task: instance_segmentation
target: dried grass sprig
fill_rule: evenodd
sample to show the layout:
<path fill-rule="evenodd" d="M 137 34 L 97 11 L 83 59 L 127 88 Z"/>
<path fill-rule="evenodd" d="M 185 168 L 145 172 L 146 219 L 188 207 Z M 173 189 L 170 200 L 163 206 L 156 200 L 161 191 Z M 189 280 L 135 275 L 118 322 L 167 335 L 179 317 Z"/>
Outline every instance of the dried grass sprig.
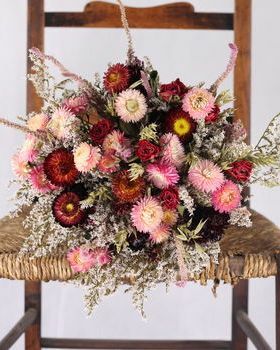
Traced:
<path fill-rule="evenodd" d="M 131 63 L 135 57 L 135 54 L 133 46 L 133 41 L 129 26 L 128 22 L 125 8 L 121 0 L 116 0 L 119 6 L 121 14 L 121 20 L 127 37 L 128 45 L 127 55 L 128 57 L 128 62 Z"/>
<path fill-rule="evenodd" d="M 48 136 L 46 132 L 40 131 L 34 132 L 32 131 L 27 127 L 14 122 L 12 122 L 5 118 L 0 117 L 0 124 L 4 125 L 4 126 L 18 130 L 26 134 L 32 134 L 42 141 L 44 141 L 48 140 Z"/>

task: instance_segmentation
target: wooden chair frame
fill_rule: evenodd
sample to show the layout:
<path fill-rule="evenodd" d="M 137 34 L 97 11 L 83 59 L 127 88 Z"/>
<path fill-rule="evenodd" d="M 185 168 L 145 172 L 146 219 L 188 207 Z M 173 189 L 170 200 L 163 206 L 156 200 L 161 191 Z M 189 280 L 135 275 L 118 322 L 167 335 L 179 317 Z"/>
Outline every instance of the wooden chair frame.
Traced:
<path fill-rule="evenodd" d="M 43 348 L 108 349 L 224 349 L 243 350 L 247 349 L 247 336 L 251 339 L 258 349 L 271 349 L 264 339 L 254 326 L 248 317 L 248 280 L 243 280 L 233 289 L 232 308 L 232 341 L 168 341 L 94 340 L 41 338 L 41 282 L 25 282 L 25 313 L 22 318 L 0 343 L 0 350 L 8 349 L 25 332 L 25 350 L 38 350 Z M 239 56 L 234 75 L 234 83 L 236 118 L 242 120 L 249 133 L 250 129 L 250 84 L 251 78 L 250 74 L 251 62 L 251 0 L 235 0 L 235 13 L 201 13 L 195 12 L 191 4 L 184 2 L 146 8 L 126 8 L 131 28 L 197 29 L 234 30 L 235 43 L 239 46 Z M 35 46 L 44 51 L 44 27 L 73 27 L 120 28 L 121 24 L 118 6 L 99 1 L 93 1 L 86 5 L 84 12 L 66 13 L 61 12 L 55 13 L 44 12 L 44 0 L 28 0 L 28 48 Z M 276 301 L 277 349 L 280 350 L 280 272 L 276 278 Z M 30 83 L 28 83 L 27 94 L 27 112 L 40 109 L 41 102 Z M 280 271 L 280 260 L 278 256 L 278 271 Z M 28 71 L 30 71 L 30 62 L 28 62 Z"/>

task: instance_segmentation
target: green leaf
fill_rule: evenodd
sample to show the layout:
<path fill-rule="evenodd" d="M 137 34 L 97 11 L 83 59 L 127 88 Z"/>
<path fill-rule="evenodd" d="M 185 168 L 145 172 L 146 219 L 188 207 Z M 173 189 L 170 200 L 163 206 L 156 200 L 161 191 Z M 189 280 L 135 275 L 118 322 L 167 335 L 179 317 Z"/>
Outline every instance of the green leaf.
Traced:
<path fill-rule="evenodd" d="M 116 233 L 114 241 L 116 246 L 117 252 L 118 253 L 120 253 L 123 248 L 124 248 L 127 243 L 126 239 L 127 241 L 128 232 L 124 230 L 122 230 Z"/>

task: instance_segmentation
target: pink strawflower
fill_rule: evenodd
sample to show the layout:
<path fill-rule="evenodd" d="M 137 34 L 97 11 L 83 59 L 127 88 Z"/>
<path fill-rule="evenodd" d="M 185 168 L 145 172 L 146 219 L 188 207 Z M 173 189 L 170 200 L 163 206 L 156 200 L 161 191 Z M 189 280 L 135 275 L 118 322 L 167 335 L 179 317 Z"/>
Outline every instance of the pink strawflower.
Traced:
<path fill-rule="evenodd" d="M 40 165 L 35 167 L 31 170 L 29 179 L 34 189 L 35 189 L 41 193 L 46 193 L 52 190 L 53 190 L 53 188 L 47 179 L 45 174 L 43 165 Z"/>
<path fill-rule="evenodd" d="M 48 128 L 52 133 L 53 135 L 59 139 L 64 139 L 69 137 L 72 131 L 74 131 L 76 127 L 79 122 L 79 119 L 75 117 L 75 115 L 68 110 L 64 108 L 58 108 L 53 114 L 48 124 Z"/>
<path fill-rule="evenodd" d="M 131 157 L 132 153 L 132 149 L 130 140 L 124 136 L 124 133 L 119 131 L 120 130 L 113 130 L 112 132 L 105 137 L 102 147 L 106 154 L 107 153 L 113 153 L 118 157 L 125 161 L 126 161 Z"/>
<path fill-rule="evenodd" d="M 209 193 L 213 192 L 223 184 L 224 180 L 224 176 L 221 169 L 210 160 L 200 160 L 189 170 L 188 177 L 189 182 L 197 189 L 204 192 Z"/>
<path fill-rule="evenodd" d="M 98 168 L 101 172 L 109 174 L 117 171 L 120 167 L 120 160 L 114 154 L 110 153 L 105 153 L 101 158 L 98 164 Z"/>
<path fill-rule="evenodd" d="M 179 180 L 179 175 L 176 168 L 174 166 L 164 162 L 157 162 L 153 163 L 150 163 L 146 168 L 146 173 L 147 171 L 149 181 L 151 182 L 157 187 L 161 189 L 171 186 L 175 185 Z"/>
<path fill-rule="evenodd" d="M 95 147 L 85 142 L 82 142 L 74 151 L 74 160 L 76 168 L 81 172 L 88 172 L 96 167 L 98 163 L 101 158 L 100 149 L 99 147 Z"/>
<path fill-rule="evenodd" d="M 116 99 L 115 104 L 116 113 L 120 117 L 122 121 L 127 122 L 137 122 L 142 119 L 145 115 L 147 111 L 147 106 L 145 96 L 137 90 L 132 89 L 128 89 L 120 93 Z"/>
<path fill-rule="evenodd" d="M 70 264 L 71 268 L 74 272 L 86 272 L 94 266 L 95 262 L 95 257 L 93 251 L 88 248 L 82 247 L 78 247 L 71 249 L 67 254 L 67 259 Z"/>
<path fill-rule="evenodd" d="M 12 157 L 11 164 L 12 169 L 15 175 L 22 179 L 26 178 L 29 174 L 30 170 L 30 167 L 27 161 L 22 159 L 21 155 L 19 154 L 20 153 L 16 154 Z"/>
<path fill-rule="evenodd" d="M 39 113 L 41 114 L 36 114 L 29 118 L 29 119 L 27 122 L 27 126 L 32 132 L 41 131 L 45 130 L 47 125 L 49 121 L 49 117 L 45 114 L 43 113 Z"/>
<path fill-rule="evenodd" d="M 228 180 L 219 188 L 212 194 L 212 203 L 215 210 L 221 213 L 228 213 L 237 208 L 240 206 L 241 198 L 241 194 L 239 188 L 236 184 L 229 180 Z"/>
<path fill-rule="evenodd" d="M 183 164 L 185 160 L 185 155 L 184 148 L 177 135 L 171 133 L 167 133 L 167 134 L 162 135 L 159 142 L 162 148 L 162 157 L 165 162 L 173 165 L 177 168 L 180 168 Z"/>
<path fill-rule="evenodd" d="M 102 266 L 108 264 L 112 261 L 112 258 L 110 253 L 108 249 L 106 248 L 96 248 L 93 252 L 94 256 L 95 264 L 99 266 Z"/>
<path fill-rule="evenodd" d="M 88 106 L 88 101 L 89 103 L 87 96 L 83 95 L 75 97 L 73 97 L 66 99 L 63 101 L 62 106 L 63 108 L 68 110 L 72 113 L 76 115 L 81 113 L 85 112 Z"/>
<path fill-rule="evenodd" d="M 21 159 L 27 162 L 31 162 L 31 163 L 35 161 L 38 155 L 38 147 L 39 145 L 38 140 L 34 135 L 30 134 L 28 134 L 26 138 L 20 151 L 20 155 Z"/>
<path fill-rule="evenodd" d="M 169 238 L 170 234 L 170 230 L 168 226 L 163 224 L 160 224 L 157 228 L 150 233 L 150 237 L 149 237 L 152 242 L 153 243 L 157 243 L 157 244 L 161 243 L 165 241 Z"/>
<path fill-rule="evenodd" d="M 192 118 L 196 121 L 200 119 L 204 119 L 213 109 L 215 105 L 215 99 L 213 95 L 207 90 L 202 88 L 196 88 L 196 87 L 191 89 L 188 93 L 186 93 L 183 99 L 183 103 L 182 107 L 185 112 L 188 112 L 191 117 Z"/>
<path fill-rule="evenodd" d="M 162 220 L 163 216 L 163 210 L 158 200 L 150 196 L 146 196 L 136 203 L 132 208 L 131 215 L 131 219 L 133 224 L 139 232 L 151 233 L 159 226 Z"/>

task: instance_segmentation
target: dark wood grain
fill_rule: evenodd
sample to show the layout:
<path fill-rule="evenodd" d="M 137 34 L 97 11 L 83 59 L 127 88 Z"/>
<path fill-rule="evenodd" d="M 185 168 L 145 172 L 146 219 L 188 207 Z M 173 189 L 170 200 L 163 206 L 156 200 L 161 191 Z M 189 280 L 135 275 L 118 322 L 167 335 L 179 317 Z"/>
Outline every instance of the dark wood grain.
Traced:
<path fill-rule="evenodd" d="M 0 342 L 0 349 L 2 350 L 6 350 L 10 349 L 13 345 L 25 331 L 30 325 L 32 325 L 35 320 L 37 316 L 37 310 L 35 309 L 28 309 L 23 316 L 15 325 L 10 331 Z"/>
<path fill-rule="evenodd" d="M 237 60 L 237 63 L 234 74 L 234 93 L 235 97 L 236 119 L 240 119 L 247 130 L 248 136 L 247 141 L 250 142 L 250 122 L 251 100 L 251 17 L 252 7 L 251 0 L 235 0 L 234 29 L 235 42 L 239 48 L 239 52 Z"/>
<path fill-rule="evenodd" d="M 232 307 L 232 350 L 247 350 L 247 337 L 240 327 L 237 318 L 237 314 L 241 309 L 248 314 L 248 280 L 242 280 L 233 288 Z"/>
<path fill-rule="evenodd" d="M 44 29 L 45 25 L 44 18 L 44 0 L 28 0 L 28 17 L 27 40 L 27 50 L 35 46 L 41 50 L 45 49 L 44 48 Z M 27 82 L 27 113 L 34 111 L 39 111 L 41 107 L 41 100 L 36 93 L 34 88 L 31 82 Z M 32 64 L 27 57 L 27 67 L 28 73 L 30 73 Z"/>
<path fill-rule="evenodd" d="M 247 141 L 250 142 L 250 132 L 251 88 L 251 0 L 235 0 L 234 27 L 234 37 L 236 45 L 238 46 L 239 52 L 234 74 L 234 91 L 235 101 L 234 106 L 236 109 L 235 118 L 242 121 L 247 131 Z M 236 316 L 238 311 L 242 310 L 248 314 L 248 280 L 243 280 L 233 289 L 232 312 L 232 350 L 247 350 L 247 337 L 242 331 L 237 321 Z"/>
<path fill-rule="evenodd" d="M 233 30 L 233 14 L 229 13 L 195 13 L 192 4 L 181 2 L 176 3 L 144 8 L 126 7 L 130 28 L 183 29 L 216 29 Z M 119 9 L 118 5 L 99 1 L 95 1 L 86 5 L 84 12 L 74 12 L 70 13 L 60 12 L 54 13 L 50 12 L 45 15 L 46 27 L 84 27 L 107 28 L 122 28 Z"/>
<path fill-rule="evenodd" d="M 272 349 L 258 330 L 254 325 L 248 316 L 244 311 L 240 310 L 236 313 L 236 318 L 238 323 L 240 327 L 246 335 L 248 337 L 258 350 L 272 350 Z"/>
<path fill-rule="evenodd" d="M 34 321 L 29 328 L 28 327 L 25 333 L 25 350 L 41 350 L 41 282 L 25 282 L 25 311 L 28 311 L 30 309 L 36 309 L 36 317 Z"/>
<path fill-rule="evenodd" d="M 42 347 L 50 348 L 71 349 L 126 349 L 149 350 L 172 350 L 182 350 L 180 349 L 189 350 L 214 350 L 230 349 L 230 341 L 181 341 L 159 340 L 101 340 L 79 339 L 68 339 L 46 338 L 42 338 Z"/>
<path fill-rule="evenodd" d="M 40 342 L 41 334 L 41 282 L 29 282 L 25 281 L 25 310 L 32 308 L 37 309 L 37 316 L 35 322 L 25 331 L 25 350 L 40 350 L 41 348 Z M 44 4 L 44 0 L 28 0 L 28 16 L 27 39 L 27 48 L 36 47 L 43 51 L 44 49 L 44 31 L 45 27 Z M 32 84 L 28 81 L 27 86 L 27 113 L 34 111 L 39 111 L 42 105 L 42 100 L 38 97 Z M 31 70 L 31 62 L 27 57 L 27 64 L 28 74 Z"/>
<path fill-rule="evenodd" d="M 276 306 L 276 350 L 280 350 L 280 254 L 278 254 L 276 258 L 277 258 L 277 274 L 275 283 L 276 285 L 275 291 L 276 295 L 275 294 Z"/>
<path fill-rule="evenodd" d="M 25 310 L 28 310 L 30 308 L 37 310 L 37 315 L 35 320 L 30 327 L 26 329 L 25 336 L 25 350 L 41 350 L 41 282 L 29 282 L 25 281 Z"/>

